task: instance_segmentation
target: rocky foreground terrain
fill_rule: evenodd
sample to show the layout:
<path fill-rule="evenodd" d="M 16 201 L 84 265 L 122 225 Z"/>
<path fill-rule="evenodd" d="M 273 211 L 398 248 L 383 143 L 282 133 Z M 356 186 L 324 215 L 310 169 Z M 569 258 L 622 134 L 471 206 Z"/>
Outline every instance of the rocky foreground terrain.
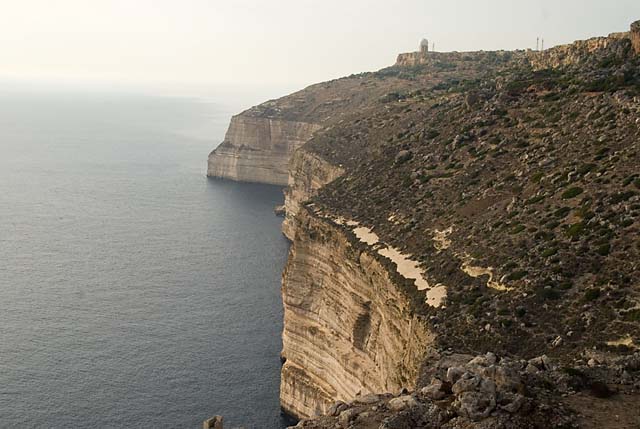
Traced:
<path fill-rule="evenodd" d="M 324 83 L 257 107 L 235 117 L 224 144 L 210 155 L 210 176 L 253 181 L 250 171 L 257 165 L 271 177 L 260 181 L 282 183 L 282 164 L 287 168 L 283 231 L 292 243 L 282 287 L 285 312 L 281 401 L 284 411 L 302 419 L 299 428 L 640 428 L 640 21 L 629 31 L 541 51 L 400 54 L 396 66 Z M 237 124 L 256 123 L 239 132 Z M 241 172 L 232 165 L 250 166 Z"/>

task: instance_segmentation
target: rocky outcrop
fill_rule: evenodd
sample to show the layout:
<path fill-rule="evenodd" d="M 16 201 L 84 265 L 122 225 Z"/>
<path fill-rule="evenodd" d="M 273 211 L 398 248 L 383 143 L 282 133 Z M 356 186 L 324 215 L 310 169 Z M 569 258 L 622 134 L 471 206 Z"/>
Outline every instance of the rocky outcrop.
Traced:
<path fill-rule="evenodd" d="M 433 429 L 590 428 L 614 429 L 634 426 L 640 420 L 640 398 L 631 386 L 639 381 L 640 353 L 610 362 L 572 368 L 563 367 L 545 355 L 526 360 L 498 357 L 492 353 L 473 357 L 469 355 L 445 353 L 440 359 L 434 360 L 429 370 L 430 381 L 412 392 L 360 396 L 349 402 L 338 401 L 329 410 L 326 416 L 299 422 L 296 428 L 319 429 L 367 429 L 371 428 L 390 429 L 424 428 Z M 603 380 L 613 380 L 621 377 L 615 374 L 625 374 L 626 381 L 618 385 L 619 391 L 612 390 Z M 605 400 L 605 406 L 594 406 L 597 400 Z"/>
<path fill-rule="evenodd" d="M 209 419 L 208 419 L 203 422 L 203 429 L 223 429 L 224 425 L 223 418 L 222 416 L 215 416 Z"/>
<path fill-rule="evenodd" d="M 536 51 L 528 51 L 527 54 L 529 61 L 534 70 L 548 69 L 552 69 L 586 63 L 590 62 L 595 63 L 614 58 L 622 60 L 628 57 L 629 53 L 629 33 L 612 34 L 608 37 L 598 37 L 585 40 L 576 41 L 570 44 L 557 46 L 540 52 Z"/>
<path fill-rule="evenodd" d="M 320 126 L 313 123 L 271 118 L 263 116 L 253 116 L 245 113 L 233 117 L 223 143 L 209 155 L 207 176 L 246 182 L 255 182 L 285 186 L 288 182 L 287 164 L 290 156 L 294 151 L 307 141 Z"/>
<path fill-rule="evenodd" d="M 226 141 L 215 153 L 213 170 L 227 163 L 227 178 L 256 175 L 268 162 L 257 158 L 291 153 L 282 231 L 292 242 L 282 285 L 284 316 L 281 404 L 285 411 L 299 417 L 329 414 L 298 426 L 314 428 L 459 428 L 571 427 L 564 409 L 565 397 L 580 414 L 603 405 L 593 401 L 618 391 L 627 396 L 614 414 L 636 423 L 640 377 L 637 354 L 606 365 L 606 361 L 638 351 L 640 306 L 637 239 L 640 214 L 640 178 L 637 172 L 640 79 L 638 50 L 640 23 L 630 31 L 540 51 L 400 54 L 395 67 L 317 85 L 235 118 Z M 242 174 L 234 173 L 233 153 L 242 159 Z M 475 359 L 451 361 L 467 353 L 484 353 Z M 428 300 L 431 291 L 443 291 L 437 300 Z M 291 129 L 276 133 L 273 126 Z"/>
<path fill-rule="evenodd" d="M 487 52 L 483 51 L 475 52 L 436 52 L 419 51 L 399 54 L 396 60 L 395 67 L 407 67 L 426 66 L 447 67 L 450 63 L 476 61 L 491 56 L 500 60 L 510 59 L 518 56 L 522 56 L 524 51 L 495 51 Z"/>
<path fill-rule="evenodd" d="M 309 417 L 326 413 L 335 400 L 350 400 L 359 394 L 396 391 L 404 387 L 411 388 L 415 386 L 419 368 L 434 339 L 421 320 L 412 313 L 410 302 L 390 278 L 387 270 L 369 252 L 356 250 L 341 227 L 317 216 L 304 206 L 294 219 L 296 232 L 283 276 L 282 291 L 284 306 L 283 357 L 285 361 L 282 369 L 281 386 L 281 406 L 287 412 L 298 417 Z"/>
<path fill-rule="evenodd" d="M 636 53 L 640 55 L 640 21 L 635 21 L 635 22 L 631 24 L 630 37 L 634 48 Z"/>
<path fill-rule="evenodd" d="M 313 420 L 300 422 L 296 427 L 313 429 L 356 428 L 404 429 L 409 428 L 441 429 L 510 428 L 574 427 L 574 414 L 564 405 L 549 406 L 549 397 L 561 396 L 548 387 L 568 378 L 565 374 L 546 366 L 543 362 L 550 363 L 546 355 L 532 362 L 511 360 L 506 358 L 500 359 L 490 353 L 474 357 L 463 355 L 447 355 L 435 363 L 430 384 L 411 393 L 370 395 L 356 398 L 348 403 L 340 401 L 333 405 L 326 416 Z"/>
<path fill-rule="evenodd" d="M 342 167 L 331 164 L 318 155 L 304 148 L 299 148 L 292 156 L 289 163 L 289 179 L 288 186 L 285 191 L 285 218 L 282 228 L 284 235 L 292 241 L 294 240 L 295 230 L 295 217 L 299 210 L 301 204 L 308 200 L 319 189 L 342 175 L 344 171 Z"/>
<path fill-rule="evenodd" d="M 614 61 L 623 62 L 635 54 L 640 54 L 640 20 L 631 24 L 629 32 L 612 33 L 605 37 L 597 37 L 586 40 L 579 40 L 569 44 L 557 46 L 541 52 L 533 51 L 528 51 L 527 56 L 530 63 L 535 70 L 580 65 L 585 65 L 589 63 L 596 64 L 599 68 L 604 64 Z"/>

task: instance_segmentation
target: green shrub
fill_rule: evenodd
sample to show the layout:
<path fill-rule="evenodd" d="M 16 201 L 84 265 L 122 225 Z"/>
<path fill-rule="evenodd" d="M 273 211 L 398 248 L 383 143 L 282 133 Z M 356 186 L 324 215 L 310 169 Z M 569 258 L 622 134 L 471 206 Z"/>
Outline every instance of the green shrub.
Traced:
<path fill-rule="evenodd" d="M 573 187 L 568 189 L 561 195 L 562 199 L 570 199 L 575 197 L 583 193 L 584 191 L 582 188 L 578 187 Z"/>
<path fill-rule="evenodd" d="M 515 271 L 509 274 L 506 279 L 508 281 L 514 281 L 519 280 L 523 278 L 528 275 L 528 271 L 524 270 L 518 270 L 520 271 Z"/>
<path fill-rule="evenodd" d="M 621 221 L 620 224 L 621 227 L 624 228 L 631 226 L 634 222 L 632 219 L 625 219 Z"/>
<path fill-rule="evenodd" d="M 542 288 L 538 290 L 538 296 L 543 299 L 546 300 L 555 300 L 560 298 L 560 293 L 557 291 L 551 288 Z"/>
<path fill-rule="evenodd" d="M 525 230 L 525 226 L 520 224 L 518 225 L 517 225 L 512 229 L 511 234 L 517 234 Z"/>
<path fill-rule="evenodd" d="M 584 299 L 587 301 L 593 301 L 599 298 L 601 294 L 601 293 L 600 289 L 593 288 L 595 289 L 589 289 L 585 292 Z"/>
<path fill-rule="evenodd" d="M 569 226 L 566 230 L 565 232 L 566 234 L 569 238 L 573 238 L 578 237 L 584 232 L 585 226 L 584 224 L 580 222 Z"/>
<path fill-rule="evenodd" d="M 596 251 L 599 255 L 604 256 L 608 256 L 610 252 L 610 244 L 606 243 L 608 244 L 603 244 L 598 247 Z"/>
<path fill-rule="evenodd" d="M 544 176 L 544 173 L 540 172 L 536 172 L 538 173 L 533 174 L 531 178 L 531 181 L 535 183 L 539 183 Z"/>
<path fill-rule="evenodd" d="M 615 204 L 626 201 L 632 197 L 636 194 L 636 192 L 631 190 L 632 191 L 619 192 L 611 196 L 611 198 L 610 203 Z"/>
<path fill-rule="evenodd" d="M 571 282 L 564 282 L 560 284 L 559 284 L 558 288 L 562 290 L 566 290 L 571 289 L 573 285 L 572 284 Z"/>
<path fill-rule="evenodd" d="M 433 139 L 438 136 L 439 136 L 440 133 L 438 131 L 431 129 L 426 132 L 425 137 L 428 139 Z"/>
<path fill-rule="evenodd" d="M 528 205 L 537 203 L 545 199 L 546 196 L 544 195 L 537 195 L 539 196 L 532 197 L 525 201 L 525 204 Z"/>
<path fill-rule="evenodd" d="M 590 163 L 588 164 L 584 164 L 578 169 L 578 173 L 581 175 L 584 175 L 592 171 L 597 167 L 596 164 Z"/>
<path fill-rule="evenodd" d="M 511 270 L 517 267 L 517 265 L 516 263 L 511 261 L 511 262 L 506 263 L 503 268 L 506 272 L 507 271 Z"/>

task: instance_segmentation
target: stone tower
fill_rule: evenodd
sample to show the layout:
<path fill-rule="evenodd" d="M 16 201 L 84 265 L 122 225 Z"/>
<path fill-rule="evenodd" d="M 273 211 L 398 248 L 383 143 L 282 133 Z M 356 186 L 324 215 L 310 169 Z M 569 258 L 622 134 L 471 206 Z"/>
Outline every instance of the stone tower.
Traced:
<path fill-rule="evenodd" d="M 419 46 L 419 51 L 424 54 L 428 53 L 429 49 L 429 43 L 427 39 L 422 39 Z"/>

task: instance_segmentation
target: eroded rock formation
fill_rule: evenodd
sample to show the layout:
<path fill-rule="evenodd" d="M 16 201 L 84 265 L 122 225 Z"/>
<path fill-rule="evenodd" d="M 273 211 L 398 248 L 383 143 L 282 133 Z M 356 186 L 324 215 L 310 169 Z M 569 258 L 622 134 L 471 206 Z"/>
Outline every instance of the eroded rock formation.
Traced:
<path fill-rule="evenodd" d="M 636 53 L 640 55 L 640 21 L 637 21 L 631 24 L 630 37 L 634 48 Z"/>
<path fill-rule="evenodd" d="M 598 61 L 612 60 L 623 61 L 631 54 L 631 44 L 630 33 L 616 33 L 605 37 L 598 37 L 576 42 L 570 44 L 557 46 L 540 52 L 532 51 L 527 52 L 528 59 L 535 70 L 552 69 L 580 64 L 581 65 L 590 62 L 594 63 Z"/>
<path fill-rule="evenodd" d="M 288 182 L 287 164 L 291 153 L 311 138 L 313 132 L 320 128 L 318 124 L 257 116 L 253 116 L 246 113 L 233 117 L 225 138 L 222 144 L 209 155 L 207 176 L 239 181 L 264 183 L 285 186 Z"/>
<path fill-rule="evenodd" d="M 326 161 L 320 156 L 302 148 L 293 153 L 289 165 L 289 185 L 285 191 L 285 218 L 282 228 L 284 234 L 289 240 L 293 241 L 295 237 L 295 218 L 300 208 L 300 205 L 310 198 L 323 186 L 331 182 L 343 174 L 343 169 Z"/>
<path fill-rule="evenodd" d="M 301 209 L 296 217 L 295 237 L 284 273 L 282 290 L 285 313 L 283 340 L 283 356 L 286 360 L 282 370 L 281 387 L 281 405 L 285 411 L 299 417 L 309 417 L 326 413 L 334 400 L 349 400 L 360 394 L 375 392 L 390 392 L 415 385 L 419 368 L 433 340 L 425 326 L 412 312 L 410 302 L 390 278 L 388 271 L 371 255 L 354 247 L 347 234 L 336 225 L 315 215 L 306 207 Z"/>
<path fill-rule="evenodd" d="M 640 210 L 637 139 L 640 122 L 639 26 L 636 22 L 630 31 L 540 51 L 402 54 L 394 67 L 321 84 L 262 106 L 250 115 L 270 122 L 321 124 L 291 156 L 283 232 L 293 242 L 281 285 L 285 309 L 281 403 L 284 410 L 301 418 L 329 412 L 330 417 L 300 424 L 311 428 L 432 428 L 547 427 L 546 416 L 556 416 L 563 425 L 565 414 L 545 414 L 566 395 L 573 408 L 585 413 L 593 408 L 593 396 L 614 393 L 609 384 L 628 395 L 619 408 L 623 420 L 633 421 L 639 400 L 640 370 L 635 353 L 639 348 L 640 292 L 637 259 Z M 440 357 L 489 352 L 481 358 L 451 366 L 460 374 L 438 374 Z M 512 368 L 533 392 L 518 385 L 500 392 L 500 384 L 513 378 L 498 367 Z M 527 420 L 524 403 L 544 405 L 539 420 Z M 436 306 L 429 302 L 428 292 L 438 288 L 447 290 Z M 237 137 L 229 146 L 239 154 L 246 137 Z M 397 255 L 409 255 L 404 277 Z M 558 362 L 552 370 L 546 358 L 531 359 L 543 353 Z M 247 132 L 248 141 L 269 141 L 253 132 Z M 515 358 L 497 362 L 494 353 Z M 250 129 L 264 129 L 263 121 Z"/>

